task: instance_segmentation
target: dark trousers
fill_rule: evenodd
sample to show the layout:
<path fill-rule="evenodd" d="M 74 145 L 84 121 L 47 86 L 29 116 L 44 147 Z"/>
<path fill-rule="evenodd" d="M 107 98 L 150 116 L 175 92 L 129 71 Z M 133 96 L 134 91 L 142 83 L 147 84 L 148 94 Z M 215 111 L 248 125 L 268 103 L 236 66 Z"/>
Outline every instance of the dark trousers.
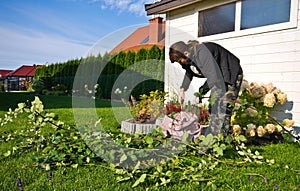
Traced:
<path fill-rule="evenodd" d="M 225 96 L 223 92 L 222 95 L 218 95 L 217 98 L 214 103 L 209 105 L 209 111 L 211 115 L 208 133 L 217 134 L 221 133 L 226 134 L 228 133 L 230 129 L 230 125 L 231 117 L 233 112 L 234 106 L 235 101 L 237 100 L 241 85 L 242 84 L 243 76 L 241 73 L 240 75 L 238 75 L 237 81 L 233 84 L 232 85 L 228 84 L 227 83 L 225 87 L 226 89 Z"/>

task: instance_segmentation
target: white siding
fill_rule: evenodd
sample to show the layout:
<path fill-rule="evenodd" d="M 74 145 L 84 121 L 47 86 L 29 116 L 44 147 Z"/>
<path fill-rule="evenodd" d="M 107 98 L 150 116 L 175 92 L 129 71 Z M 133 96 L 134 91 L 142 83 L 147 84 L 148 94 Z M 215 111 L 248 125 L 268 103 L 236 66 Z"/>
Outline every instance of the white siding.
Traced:
<path fill-rule="evenodd" d="M 298 16 L 296 26 L 288 29 L 255 34 L 242 35 L 234 37 L 231 33 L 231 37 L 214 39 L 215 38 L 201 38 L 197 39 L 198 21 L 198 10 L 203 7 L 200 7 L 191 6 L 183 10 L 179 10 L 167 14 L 168 26 L 167 25 L 166 55 L 168 52 L 168 47 L 173 43 L 179 40 L 186 41 L 192 39 L 196 39 L 200 41 L 206 41 L 207 39 L 219 43 L 239 57 L 245 74 L 245 79 L 250 82 L 267 83 L 271 82 L 276 86 L 288 94 L 288 99 L 290 102 L 289 108 L 280 108 L 277 110 L 285 110 L 290 109 L 291 115 L 298 125 L 300 125 L 300 28 L 299 30 L 300 22 L 300 0 L 299 0 L 298 7 Z M 183 76 L 183 72 L 178 73 L 178 68 L 170 67 L 167 61 L 166 74 L 166 91 L 170 87 L 178 89 Z M 193 92 L 197 91 L 200 82 L 193 82 L 193 88 L 190 88 L 188 95 L 192 98 Z M 202 4 L 197 5 L 201 6 Z"/>

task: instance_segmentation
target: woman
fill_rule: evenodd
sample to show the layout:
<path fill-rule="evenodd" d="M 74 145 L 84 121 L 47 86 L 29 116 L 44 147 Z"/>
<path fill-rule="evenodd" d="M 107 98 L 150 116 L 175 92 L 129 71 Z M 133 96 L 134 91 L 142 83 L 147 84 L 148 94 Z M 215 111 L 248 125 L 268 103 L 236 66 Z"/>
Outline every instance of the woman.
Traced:
<path fill-rule="evenodd" d="M 180 90 L 179 101 L 183 103 L 184 97 L 184 92 L 188 89 L 193 77 L 198 77 L 207 79 L 203 85 L 198 89 L 204 94 L 211 90 L 211 97 L 214 96 L 214 103 L 210 103 L 210 109 L 211 117 L 209 126 L 210 126 L 208 133 L 227 133 L 229 130 L 231 116 L 233 107 L 229 104 L 237 99 L 243 77 L 243 73 L 239 59 L 225 48 L 215 43 L 211 42 L 198 43 L 197 41 L 189 41 L 187 44 L 181 41 L 171 44 L 169 51 L 169 56 L 171 63 L 178 62 L 186 72 Z"/>

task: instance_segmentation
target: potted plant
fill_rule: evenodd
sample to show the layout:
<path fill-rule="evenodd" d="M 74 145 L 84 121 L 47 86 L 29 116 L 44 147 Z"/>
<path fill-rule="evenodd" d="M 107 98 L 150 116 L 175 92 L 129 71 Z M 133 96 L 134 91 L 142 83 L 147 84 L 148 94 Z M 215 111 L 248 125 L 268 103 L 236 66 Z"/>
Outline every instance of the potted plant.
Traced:
<path fill-rule="evenodd" d="M 148 94 L 150 95 L 145 94 L 141 95 L 139 101 L 136 101 L 135 98 L 131 96 L 132 103 L 128 104 L 127 102 L 127 105 L 129 105 L 131 113 L 133 117 L 132 119 L 129 119 L 121 122 L 121 130 L 122 132 L 131 133 L 136 133 L 147 134 L 156 129 L 159 124 L 160 120 L 159 117 L 161 117 L 164 113 L 164 103 L 166 94 L 165 92 L 156 90 L 157 91 L 152 91 Z"/>

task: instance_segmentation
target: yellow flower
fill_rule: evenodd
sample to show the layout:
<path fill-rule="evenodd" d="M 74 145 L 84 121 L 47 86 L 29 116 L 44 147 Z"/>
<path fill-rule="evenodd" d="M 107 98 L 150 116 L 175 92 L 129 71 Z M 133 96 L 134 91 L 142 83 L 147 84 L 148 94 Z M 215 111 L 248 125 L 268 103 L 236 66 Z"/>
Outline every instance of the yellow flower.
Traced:
<path fill-rule="evenodd" d="M 263 102 L 264 102 L 264 106 L 271 108 L 275 105 L 276 101 L 275 97 L 273 93 L 269 93 L 265 95 Z"/>
<path fill-rule="evenodd" d="M 275 130 L 275 125 L 273 124 L 268 124 L 265 126 L 265 130 L 269 133 L 272 134 Z"/>
<path fill-rule="evenodd" d="M 242 129 L 241 129 L 240 125 L 233 125 L 232 129 L 233 133 L 241 134 L 242 133 Z"/>
<path fill-rule="evenodd" d="M 257 134 L 259 137 L 263 137 L 265 135 L 266 131 L 263 127 L 264 126 L 259 126 L 256 130 Z"/>

